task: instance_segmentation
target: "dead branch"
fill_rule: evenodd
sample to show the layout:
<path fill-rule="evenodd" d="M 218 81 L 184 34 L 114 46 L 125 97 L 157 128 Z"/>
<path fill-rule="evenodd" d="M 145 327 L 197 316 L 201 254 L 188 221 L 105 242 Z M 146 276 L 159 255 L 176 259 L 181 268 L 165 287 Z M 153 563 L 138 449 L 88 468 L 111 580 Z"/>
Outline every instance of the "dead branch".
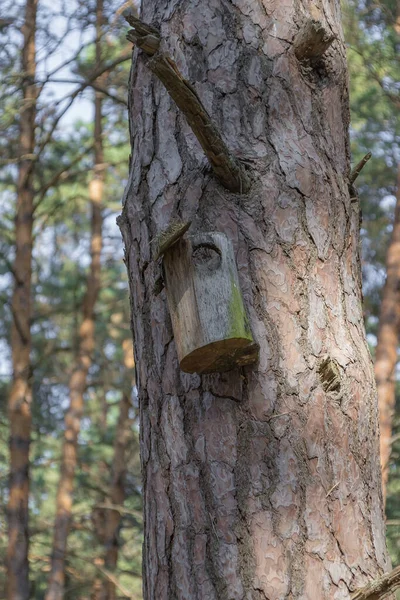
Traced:
<path fill-rule="evenodd" d="M 212 167 L 215 174 L 223 186 L 232 192 L 239 193 L 246 193 L 250 187 L 250 180 L 243 166 L 235 156 L 229 150 L 194 89 L 188 81 L 184 79 L 174 61 L 159 50 L 161 40 L 159 32 L 153 27 L 142 22 L 131 14 L 125 18 L 134 29 L 128 32 L 127 39 L 142 50 L 148 58 L 147 65 L 163 84 L 179 108 L 185 116 L 192 130 L 202 147 Z"/>
<path fill-rule="evenodd" d="M 102 75 L 108 71 L 110 71 L 123 62 L 129 59 L 130 55 L 124 52 L 112 62 L 102 66 L 91 73 L 84 82 L 83 82 L 70 94 L 57 100 L 56 107 L 69 98 L 68 103 L 57 113 L 49 130 L 40 144 L 36 159 L 42 154 L 47 144 L 51 139 L 55 130 L 63 116 L 64 116 L 78 96 L 88 87 L 93 87 L 93 83 Z"/>
<path fill-rule="evenodd" d="M 351 600 L 382 600 L 389 597 L 392 593 L 400 587 L 400 565 L 390 572 L 373 581 L 363 588 L 357 591 L 351 596 Z"/>
<path fill-rule="evenodd" d="M 361 171 L 369 160 L 371 158 L 372 154 L 371 152 L 368 152 L 363 158 L 355 167 L 351 172 L 349 179 L 350 184 L 353 184 L 359 175 Z"/>
<path fill-rule="evenodd" d="M 70 169 L 74 166 L 93 149 L 93 145 L 90 145 L 90 147 L 85 148 L 82 153 L 78 154 L 68 165 L 63 165 L 59 171 L 55 173 L 47 183 L 43 185 L 41 189 L 37 190 L 36 192 L 39 197 L 35 204 L 33 209 L 34 213 L 44 199 L 48 190 L 57 184 L 59 180 L 64 180 Z"/>

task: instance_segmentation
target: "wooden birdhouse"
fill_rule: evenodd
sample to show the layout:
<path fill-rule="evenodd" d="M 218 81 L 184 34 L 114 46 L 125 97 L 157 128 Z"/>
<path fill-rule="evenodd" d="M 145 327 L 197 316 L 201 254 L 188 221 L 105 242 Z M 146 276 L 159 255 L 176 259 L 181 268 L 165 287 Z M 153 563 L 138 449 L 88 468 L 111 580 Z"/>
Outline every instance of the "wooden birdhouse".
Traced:
<path fill-rule="evenodd" d="M 258 345 L 254 342 L 242 299 L 233 248 L 225 234 L 212 232 L 181 237 L 164 251 L 163 263 L 165 286 L 180 366 L 183 371 L 190 373 L 206 373 L 226 371 L 255 362 L 258 357 Z"/>

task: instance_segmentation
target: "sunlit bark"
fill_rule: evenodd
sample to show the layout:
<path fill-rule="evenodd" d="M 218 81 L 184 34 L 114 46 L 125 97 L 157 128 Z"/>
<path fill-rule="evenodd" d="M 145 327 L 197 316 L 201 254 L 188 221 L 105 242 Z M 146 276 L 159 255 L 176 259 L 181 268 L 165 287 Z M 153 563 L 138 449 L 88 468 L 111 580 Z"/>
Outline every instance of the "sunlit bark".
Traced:
<path fill-rule="evenodd" d="M 344 600 L 389 566 L 385 544 L 379 461 L 377 400 L 373 369 L 366 341 L 361 304 L 359 248 L 359 205 L 349 193 L 348 97 L 346 56 L 341 29 L 339 1 L 214 1 L 160 2 L 148 0 L 143 4 L 142 20 L 160 27 L 162 51 L 174 60 L 182 76 L 192 84 L 231 151 L 245 160 L 254 183 L 247 194 L 232 194 L 219 184 L 188 124 L 160 82 L 155 78 L 142 51 L 135 50 L 129 93 L 132 160 L 121 221 L 130 284 L 141 423 L 141 449 L 145 514 L 144 569 L 144 600 L 198 599 Z M 223 231 L 234 245 L 240 280 L 254 335 L 261 348 L 259 364 L 223 374 L 189 376 L 179 369 L 165 294 L 153 292 L 161 271 L 151 241 L 176 218 L 192 221 L 191 232 Z M 323 32 L 311 53 L 304 39 L 312 32 L 319 33 Z"/>
<path fill-rule="evenodd" d="M 17 207 L 15 225 L 16 250 L 14 265 L 14 289 L 12 301 L 12 324 L 11 341 L 13 372 L 13 378 L 8 405 L 10 428 L 10 468 L 8 514 L 7 589 L 7 599 L 12 600 L 27 600 L 30 596 L 28 553 L 29 543 L 28 521 L 29 517 L 28 503 L 29 495 L 29 454 L 31 430 L 31 411 L 32 393 L 30 356 L 31 346 L 31 334 L 30 330 L 32 311 L 31 286 L 32 264 L 32 234 L 34 187 L 33 188 L 36 106 L 37 92 L 35 84 L 36 64 L 35 47 L 37 0 L 26 0 L 25 19 L 22 30 L 23 36 L 22 65 L 23 78 L 22 85 L 23 99 L 20 116 L 20 136 L 19 151 L 22 159 L 19 165 L 17 188 Z"/>
<path fill-rule="evenodd" d="M 386 258 L 386 266 L 387 276 L 382 295 L 376 351 L 375 364 L 375 375 L 378 393 L 380 428 L 380 449 L 383 495 L 385 501 L 388 478 L 393 419 L 395 407 L 395 396 L 396 382 L 395 371 L 398 358 L 398 349 L 400 326 L 400 166 L 398 176 L 397 196 L 392 234 Z"/>
<path fill-rule="evenodd" d="M 84 394 L 87 384 L 87 374 L 92 362 L 92 357 L 95 344 L 94 333 L 94 310 L 100 287 L 102 236 L 102 205 L 104 174 L 104 162 L 102 128 L 102 94 L 96 90 L 95 95 L 94 137 L 94 174 L 89 186 L 89 196 L 92 210 L 91 231 L 91 262 L 83 308 L 83 317 L 79 332 L 79 346 L 77 360 L 69 382 L 70 405 L 65 416 L 65 428 L 61 464 L 61 470 L 56 502 L 56 512 L 49 584 L 45 600 L 60 600 L 64 599 L 66 557 L 67 553 L 67 540 L 70 529 L 72 517 L 74 478 L 77 462 L 78 440 L 84 405 Z M 96 14 L 97 31 L 96 52 L 96 62 L 99 67 L 101 63 L 100 37 L 103 17 L 103 0 L 98 0 Z"/>

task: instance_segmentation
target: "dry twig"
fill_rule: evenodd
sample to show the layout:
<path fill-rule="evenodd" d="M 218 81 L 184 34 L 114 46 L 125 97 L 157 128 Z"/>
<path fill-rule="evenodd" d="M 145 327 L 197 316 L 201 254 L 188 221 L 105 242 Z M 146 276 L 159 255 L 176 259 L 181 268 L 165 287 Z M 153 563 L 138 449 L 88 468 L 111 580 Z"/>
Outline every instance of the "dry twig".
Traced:
<path fill-rule="evenodd" d="M 392 593 L 400 587 L 400 565 L 390 572 L 373 581 L 363 588 L 357 591 L 351 596 L 351 600 L 382 600 L 389 597 Z"/>
<path fill-rule="evenodd" d="M 361 171 L 369 160 L 371 158 L 372 154 L 371 152 L 368 152 L 363 158 L 355 167 L 351 172 L 349 179 L 351 185 L 352 184 L 353 184 L 359 175 Z"/>

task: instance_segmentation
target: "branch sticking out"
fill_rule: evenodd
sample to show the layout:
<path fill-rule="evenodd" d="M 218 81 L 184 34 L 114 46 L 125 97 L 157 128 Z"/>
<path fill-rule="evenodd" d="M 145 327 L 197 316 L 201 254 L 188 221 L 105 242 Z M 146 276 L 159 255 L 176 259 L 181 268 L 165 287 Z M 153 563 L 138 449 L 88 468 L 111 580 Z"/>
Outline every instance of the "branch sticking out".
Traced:
<path fill-rule="evenodd" d="M 171 222 L 167 229 L 161 232 L 155 239 L 155 256 L 154 261 L 158 260 L 164 253 L 182 237 L 189 228 L 191 224 L 191 221 L 184 222 L 179 220 L 176 220 Z"/>
<path fill-rule="evenodd" d="M 161 41 L 159 32 L 153 27 L 147 24 L 143 23 L 138 19 L 132 15 L 126 15 L 126 20 L 134 29 L 130 30 L 127 35 L 127 39 L 140 48 L 149 56 L 153 56 L 158 49 Z"/>
<path fill-rule="evenodd" d="M 350 184 L 353 184 L 359 175 L 361 171 L 365 165 L 369 160 L 373 154 L 369 151 L 355 167 L 351 172 L 349 179 Z"/>
<path fill-rule="evenodd" d="M 322 362 L 318 370 L 324 390 L 327 392 L 336 392 L 340 391 L 341 384 L 341 380 L 339 368 L 336 362 L 331 358 L 328 355 Z"/>
<path fill-rule="evenodd" d="M 336 36 L 325 28 L 321 22 L 311 18 L 306 20 L 296 35 L 293 42 L 294 50 L 295 54 L 299 61 L 312 60 L 316 60 L 322 56 L 333 42 Z"/>
<path fill-rule="evenodd" d="M 158 29 L 150 25 L 143 22 L 132 14 L 130 13 L 125 15 L 125 19 L 135 30 L 135 35 L 141 36 L 145 36 L 152 33 L 160 39 L 160 35 Z"/>
<path fill-rule="evenodd" d="M 229 150 L 194 89 L 188 81 L 184 79 L 173 60 L 159 51 L 160 36 L 156 29 L 130 15 L 125 18 L 134 28 L 128 32 L 127 39 L 142 49 L 149 58 L 147 64 L 149 68 L 159 79 L 164 85 L 172 98 L 185 116 L 192 130 L 202 147 L 212 167 L 215 174 L 223 186 L 232 192 L 239 193 L 246 193 L 250 187 L 250 180 L 243 166 L 235 156 Z"/>
<path fill-rule="evenodd" d="M 389 597 L 396 590 L 400 587 L 400 565 L 390 572 L 373 581 L 363 588 L 354 593 L 351 597 L 351 600 L 382 600 Z"/>

